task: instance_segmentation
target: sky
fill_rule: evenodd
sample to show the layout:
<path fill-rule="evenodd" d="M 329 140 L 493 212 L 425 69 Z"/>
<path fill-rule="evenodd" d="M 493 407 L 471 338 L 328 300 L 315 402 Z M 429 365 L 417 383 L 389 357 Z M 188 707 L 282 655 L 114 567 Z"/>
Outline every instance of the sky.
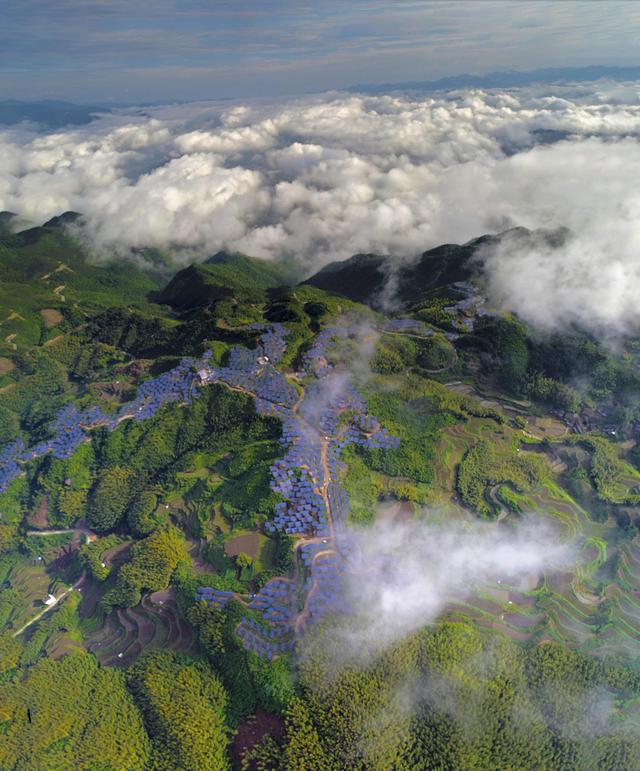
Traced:
<path fill-rule="evenodd" d="M 324 0 L 312 3 L 292 0 L 136 0 L 3 0 L 0 11 L 0 68 L 3 74 L 0 98 L 51 99 L 99 103 L 268 97 L 343 88 L 355 84 L 432 79 L 469 72 L 479 74 L 500 70 L 593 65 L 624 66 L 638 64 L 637 45 L 640 22 L 640 4 L 626 0 L 541 2 L 537 0 L 444 0 Z"/>

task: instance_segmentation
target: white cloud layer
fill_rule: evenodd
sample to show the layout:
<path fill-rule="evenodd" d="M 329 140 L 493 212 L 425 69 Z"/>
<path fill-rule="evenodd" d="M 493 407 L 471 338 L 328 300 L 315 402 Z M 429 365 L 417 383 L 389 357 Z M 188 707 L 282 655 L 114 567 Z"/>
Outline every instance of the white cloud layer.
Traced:
<path fill-rule="evenodd" d="M 397 523 L 380 524 L 368 529 L 350 534 L 351 568 L 347 574 L 346 593 L 356 614 L 340 630 L 342 650 L 346 660 L 368 658 L 415 631 L 435 621 L 451 602 L 462 601 L 484 586 L 501 582 L 506 586 L 515 586 L 553 570 L 568 570 L 576 563 L 577 553 L 573 546 L 559 541 L 558 534 L 543 524 L 531 522 L 512 529 L 493 523 L 456 523 L 426 527 L 417 522 Z"/>
<path fill-rule="evenodd" d="M 576 235 L 561 252 L 505 250 L 488 260 L 488 274 L 494 295 L 532 321 L 551 327 L 572 320 L 593 327 L 631 327 L 640 324 L 640 304 L 634 303 L 640 284 L 640 187 L 640 86 L 599 84 L 542 91 L 531 89 L 501 93 L 472 91 L 437 97 L 330 95 L 274 104 L 190 104 L 106 117 L 86 127 L 45 135 L 23 128 L 0 132 L 0 206 L 39 222 L 70 208 L 85 213 L 89 236 L 99 251 L 147 246 L 182 246 L 203 257 L 220 249 L 238 250 L 267 259 L 296 258 L 311 272 L 329 261 L 371 251 L 407 259 L 442 242 L 458 242 L 516 225 L 543 227 L 567 226 Z M 540 145 L 540 131 L 555 132 L 553 144 Z"/>

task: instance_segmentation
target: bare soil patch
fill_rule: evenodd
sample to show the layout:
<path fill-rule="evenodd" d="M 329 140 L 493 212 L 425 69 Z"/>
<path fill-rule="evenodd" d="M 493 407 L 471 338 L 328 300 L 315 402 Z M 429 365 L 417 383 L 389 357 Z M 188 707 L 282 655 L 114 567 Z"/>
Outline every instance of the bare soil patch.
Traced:
<path fill-rule="evenodd" d="M 282 736 L 284 729 L 284 724 L 282 719 L 276 715 L 268 713 L 258 707 L 256 714 L 245 723 L 239 727 L 235 736 L 232 746 L 232 754 L 235 764 L 239 768 L 241 763 L 242 755 L 245 750 L 250 750 L 258 744 L 265 735 L 272 735 L 276 740 Z M 257 766 L 252 765 L 248 767 L 253 771 Z"/>
<path fill-rule="evenodd" d="M 258 556 L 258 552 L 260 544 L 260 534 L 256 532 L 237 536 L 225 542 L 225 551 L 227 555 L 231 557 L 235 556 L 241 552 L 247 554 L 254 559 Z"/>
<path fill-rule="evenodd" d="M 11 359 L 4 357 L 0 357 L 0 376 L 6 375 L 13 370 L 15 366 Z"/>
<path fill-rule="evenodd" d="M 193 569 L 196 574 L 211 573 L 214 569 L 211 564 L 204 559 L 201 555 L 201 544 L 193 539 L 189 539 L 190 546 L 189 551 L 190 557 L 191 555 Z"/>
<path fill-rule="evenodd" d="M 49 502 L 48 495 L 44 494 L 41 498 L 37 507 L 29 516 L 27 519 L 27 523 L 28 527 L 35 529 L 43 530 L 49 528 L 48 515 L 48 504 Z"/>
<path fill-rule="evenodd" d="M 62 314 L 58 310 L 50 308 L 40 310 L 40 313 L 42 317 L 46 328 L 50 328 L 58 325 L 62 320 Z"/>
<path fill-rule="evenodd" d="M 127 559 L 133 542 L 126 542 L 117 545 L 105 551 L 102 556 L 102 561 L 109 567 L 118 567 L 124 563 Z"/>
<path fill-rule="evenodd" d="M 527 431 L 540 438 L 561 438 L 569 433 L 568 427 L 561 420 L 551 417 L 543 417 L 527 416 Z"/>
<path fill-rule="evenodd" d="M 96 382 L 91 385 L 91 390 L 95 392 L 97 396 L 111 402 L 123 403 L 131 398 L 134 390 L 129 380 L 124 378 L 115 380 Z"/>
<path fill-rule="evenodd" d="M 83 586 L 82 597 L 78 610 L 80 618 L 90 618 L 96 611 L 98 603 L 102 596 L 104 589 L 103 585 L 91 577 L 88 576 Z"/>
<path fill-rule="evenodd" d="M 414 508 L 412 503 L 408 501 L 387 500 L 379 504 L 376 509 L 376 519 L 378 522 L 393 523 L 401 523 L 409 521 L 414 517 Z"/>

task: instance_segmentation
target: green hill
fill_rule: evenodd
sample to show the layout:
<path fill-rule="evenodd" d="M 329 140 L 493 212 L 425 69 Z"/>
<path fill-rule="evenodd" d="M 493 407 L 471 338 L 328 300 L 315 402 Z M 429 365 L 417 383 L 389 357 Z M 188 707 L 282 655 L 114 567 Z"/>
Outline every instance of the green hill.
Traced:
<path fill-rule="evenodd" d="M 70 212 L 16 234 L 13 214 L 0 213 L 0 456 L 19 437 L 30 447 L 54 437 L 73 446 L 73 453 L 19 455 L 17 472 L 9 448 L 0 469 L 10 481 L 0 499 L 0 768 L 189 768 L 348 769 L 638 768 L 640 528 L 640 374 L 637 343 L 614 351 L 572 330 L 545 337 L 511 315 L 494 313 L 481 296 L 478 247 L 505 237 L 540 238 L 526 229 L 438 247 L 399 267 L 393 278 L 404 306 L 396 318 L 369 308 L 389 284 L 391 261 L 379 255 L 356 255 L 295 286 L 291 267 L 224 252 L 169 276 L 168 257 L 141 249 L 135 259 L 94 262 L 72 228 L 80 215 Z M 344 640 L 363 640 L 358 605 L 346 618 L 329 610 L 344 576 L 369 581 L 369 564 L 410 565 L 411 551 L 386 538 L 377 555 L 345 563 L 334 533 L 379 526 L 442 531 L 449 523 L 464 532 L 478 520 L 504 535 L 532 517 L 575 545 L 582 557 L 562 570 L 481 581 L 431 620 L 391 646 L 342 668 Z M 289 494 L 276 481 L 283 471 L 306 511 L 310 488 L 324 487 L 327 517 L 340 527 L 275 531 L 271 525 Z M 119 418 L 92 422 L 84 442 L 74 443 L 74 412 L 53 424 L 66 404 Z M 378 423 L 400 442 L 375 443 Z M 196 601 L 198 586 L 211 596 L 236 598 L 218 602 Z M 296 630 L 296 651 L 284 644 Z"/>
<path fill-rule="evenodd" d="M 219 252 L 203 263 L 193 264 L 177 273 L 165 288 L 154 296 L 155 301 L 183 310 L 215 305 L 219 301 L 234 298 L 238 301 L 251 303 L 264 302 L 267 289 L 292 283 L 293 275 L 289 268 L 281 264 L 268 262 L 237 253 Z"/>
<path fill-rule="evenodd" d="M 113 259 L 99 263 L 92 260 L 84 244 L 65 227 L 81 216 L 70 211 L 49 221 L 44 225 L 14 233 L 10 229 L 16 217 L 5 211 L 0 218 L 0 269 L 2 277 L 0 284 L 0 355 L 11 355 L 45 340 L 49 330 L 54 329 L 65 315 L 94 311 L 99 309 L 131 305 L 146 306 L 149 293 L 159 288 L 163 279 L 161 269 L 144 270 L 137 266 L 133 260 Z"/>
<path fill-rule="evenodd" d="M 396 286 L 395 298 L 404 304 L 415 305 L 427 297 L 438 294 L 452 283 L 469 280 L 480 275 L 482 262 L 478 259 L 481 248 L 496 244 L 506 238 L 526 241 L 542 238 L 552 243 L 562 236 L 562 232 L 530 231 L 525 228 L 514 228 L 495 236 L 485 235 L 463 244 L 444 244 L 424 252 L 416 261 L 401 262 L 396 259 L 373 254 L 360 254 L 342 262 L 333 262 L 303 282 L 325 290 L 340 293 L 354 300 L 376 305 L 392 274 Z"/>

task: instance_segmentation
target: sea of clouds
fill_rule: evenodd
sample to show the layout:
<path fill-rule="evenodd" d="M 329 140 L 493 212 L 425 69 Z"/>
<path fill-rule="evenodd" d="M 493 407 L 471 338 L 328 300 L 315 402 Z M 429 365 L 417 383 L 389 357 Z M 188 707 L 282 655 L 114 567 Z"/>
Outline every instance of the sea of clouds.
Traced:
<path fill-rule="evenodd" d="M 124 111 L 104 116 L 86 126 L 47 134 L 28 124 L 0 131 L 0 210 L 10 210 L 38 223 L 69 209 L 85 214 L 86 235 L 98 255 L 138 247 L 183 248 L 183 260 L 201 259 L 221 249 L 237 250 L 266 259 L 295 259 L 307 275 L 327 263 L 360 252 L 376 252 L 407 260 L 442 242 L 461 243 L 479 235 L 521 225 L 529 228 L 567 226 L 573 235 L 559 252 L 540 247 L 504 248 L 487 257 L 486 271 L 493 298 L 546 328 L 573 321 L 587 326 L 627 331 L 640 323 L 640 305 L 636 300 L 640 286 L 640 84 L 591 84 L 504 92 L 470 90 L 436 96 L 401 94 L 374 97 L 333 93 L 275 103 L 202 103 Z"/>

